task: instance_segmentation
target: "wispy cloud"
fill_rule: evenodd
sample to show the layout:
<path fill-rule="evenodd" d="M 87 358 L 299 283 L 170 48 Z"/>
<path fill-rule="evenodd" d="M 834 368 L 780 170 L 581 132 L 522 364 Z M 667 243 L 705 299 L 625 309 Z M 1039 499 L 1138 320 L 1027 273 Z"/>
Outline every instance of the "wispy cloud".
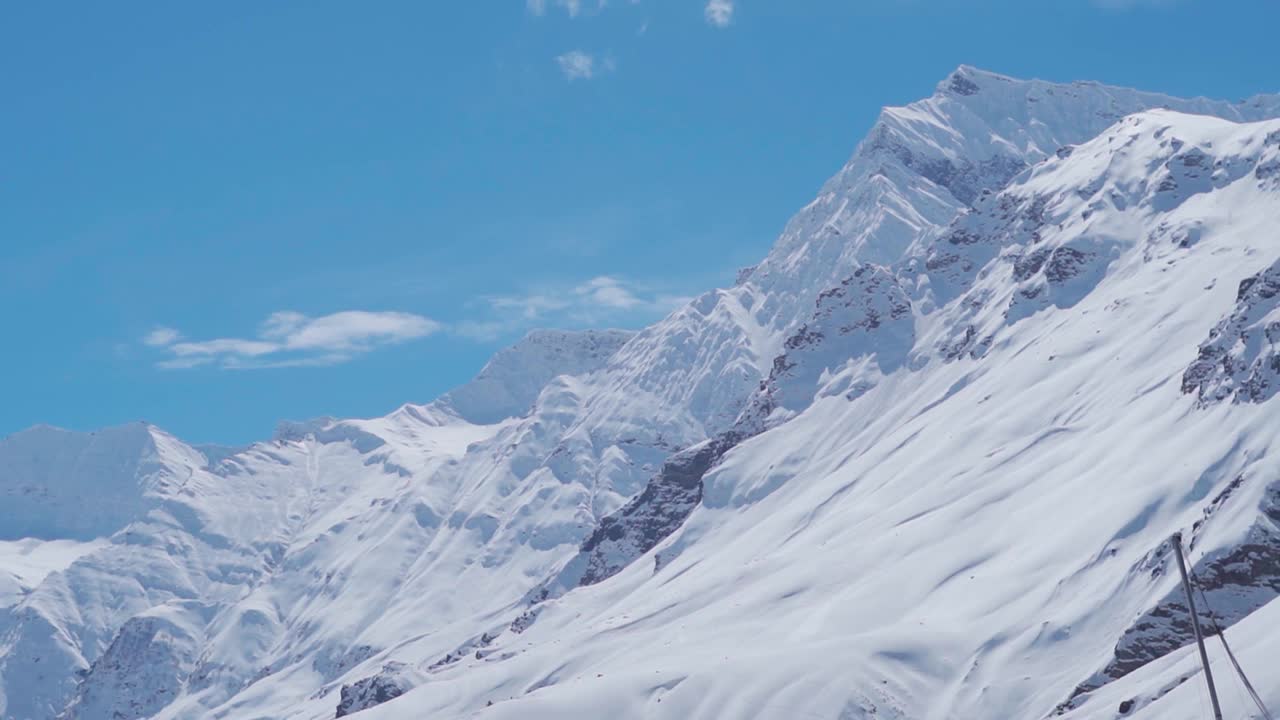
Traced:
<path fill-rule="evenodd" d="M 590 280 L 574 289 L 574 294 L 583 302 L 591 306 L 608 309 L 629 310 L 646 303 L 638 297 L 632 289 L 616 278 L 608 276 L 600 276 Z"/>
<path fill-rule="evenodd" d="M 583 0 L 551 0 L 550 4 L 547 0 L 526 0 L 526 7 L 529 13 L 536 16 L 541 16 L 546 14 L 549 4 L 564 10 L 570 18 L 576 18 L 583 12 Z M 602 10 L 607 4 L 607 0 L 596 0 L 596 10 Z"/>
<path fill-rule="evenodd" d="M 731 24 L 735 8 L 734 0 L 708 0 L 704 10 L 704 15 L 708 23 L 718 28 L 724 28 Z"/>
<path fill-rule="evenodd" d="M 610 57 L 599 60 L 591 54 L 580 50 L 573 50 L 556 57 L 556 61 L 561 71 L 569 81 L 584 79 L 590 79 L 604 72 L 613 71 L 614 63 Z"/>
<path fill-rule="evenodd" d="M 144 344 L 151 347 L 161 347 L 169 345 L 177 341 L 182 336 L 177 330 L 167 327 L 161 326 L 154 329 L 146 335 L 143 339 Z"/>
<path fill-rule="evenodd" d="M 685 304 L 693 298 L 681 294 L 657 291 L 641 283 L 632 282 L 616 276 L 601 275 L 579 283 L 543 288 L 517 295 L 485 296 L 477 304 L 482 307 L 483 317 L 457 324 L 452 330 L 460 336 L 483 341 L 489 341 L 533 327 L 598 326 L 610 324 L 633 324 L 655 320 Z"/>
<path fill-rule="evenodd" d="M 345 311 L 314 318 L 295 311 L 280 311 L 272 314 L 261 324 L 254 338 L 221 338 L 199 341 L 184 341 L 179 331 L 166 327 L 157 327 L 142 338 L 145 345 L 161 349 L 169 356 L 157 363 L 161 368 L 176 369 L 212 365 L 225 368 L 261 368 L 336 365 L 383 346 L 392 345 L 427 336 L 441 330 L 441 324 L 423 316 L 400 312 Z"/>

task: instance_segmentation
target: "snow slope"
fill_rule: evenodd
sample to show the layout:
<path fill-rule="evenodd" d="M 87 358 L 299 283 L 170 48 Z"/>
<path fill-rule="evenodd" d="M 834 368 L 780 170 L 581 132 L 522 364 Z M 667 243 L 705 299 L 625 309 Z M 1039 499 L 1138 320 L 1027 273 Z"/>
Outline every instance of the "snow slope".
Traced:
<path fill-rule="evenodd" d="M 473 382 L 428 405 L 407 405 L 383 418 L 282 423 L 274 439 L 233 454 L 203 454 L 146 425 L 90 453 L 84 440 L 45 429 L 0 444 L 0 491 L 56 497 L 38 526 L 0 506 L 0 533 L 96 541 L 0 611 L 0 718 L 38 718 L 621 717 L 983 718 L 1104 717 L 1179 717 L 1195 684 L 1177 684 L 1193 667 L 1166 538 L 1183 530 L 1209 602 L 1272 705 L 1278 705 L 1280 635 L 1264 632 L 1280 610 L 1280 489 L 1275 480 L 1275 287 L 1280 185 L 1280 97 L 1234 104 L 1173 98 L 1092 84 L 1019 81 L 962 66 L 927 100 L 887 110 L 848 163 L 789 224 L 770 255 L 729 289 L 711 291 L 639 334 L 538 332 L 494 358 Z M 121 499 L 113 513 L 81 519 L 75 493 L 98 482 Z"/>
<path fill-rule="evenodd" d="M 1265 169 L 1280 155 L 1280 122 L 1241 125 L 1160 111 L 1126 119 L 1095 140 L 1038 167 L 934 239 L 949 246 L 958 229 L 987 228 L 975 242 L 994 245 L 992 259 L 970 274 L 963 295 L 917 320 L 921 330 L 911 363 L 852 400 L 834 395 L 730 451 L 705 478 L 703 499 L 677 533 L 609 580 L 544 603 L 531 625 L 496 637 L 486 656 L 437 673 L 418 689 L 367 713 L 370 718 L 447 717 L 589 717 L 1040 718 L 1051 714 L 1107 664 L 1135 623 L 1178 592 L 1166 540 L 1177 529 L 1192 539 L 1192 560 L 1221 619 L 1241 621 L 1230 631 L 1271 706 L 1280 705 L 1280 635 L 1272 628 L 1280 586 L 1259 562 L 1244 584 L 1211 583 L 1213 559 L 1251 542 L 1257 560 L 1280 559 L 1280 491 L 1274 457 L 1280 426 L 1264 398 L 1201 407 L 1180 383 L 1212 329 L 1237 312 L 1280 252 L 1274 233 L 1280 198 Z M 1200 717 L 1191 684 L 1168 689 L 1195 668 L 1190 649 L 1184 647 L 1064 707 L 1066 717 L 1113 718 L 1128 699 L 1132 718 Z M 972 324 L 991 339 L 981 356 L 958 356 L 931 342 Z M 1224 692 L 1229 717 L 1248 717 L 1243 695 Z M 1228 692 L 1235 681 L 1218 650 L 1218 678 Z M 1024 233 L 1027 212 L 1041 216 L 1037 237 Z M 1182 242 L 1187 228 L 1197 228 L 1196 242 Z"/>
<path fill-rule="evenodd" d="M 80 557 L 102 546 L 102 541 L 81 542 L 73 540 L 58 540 L 42 541 L 36 538 L 26 538 L 14 541 L 0 541 L 0 607 L 11 607 L 17 603 L 52 572 L 64 569 Z"/>

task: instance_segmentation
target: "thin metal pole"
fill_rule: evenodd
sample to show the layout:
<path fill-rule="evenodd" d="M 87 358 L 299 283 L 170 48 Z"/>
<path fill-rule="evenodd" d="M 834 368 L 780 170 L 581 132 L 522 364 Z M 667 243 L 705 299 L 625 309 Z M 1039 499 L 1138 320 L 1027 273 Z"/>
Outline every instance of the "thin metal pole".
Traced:
<path fill-rule="evenodd" d="M 1182 536 L 1180 532 L 1174 534 L 1171 539 L 1173 543 L 1183 586 L 1186 595 L 1189 611 L 1206 681 L 1208 685 L 1215 720 L 1223 720 L 1223 716 L 1219 702 L 1204 642 L 1203 635 L 1194 601 L 1182 548 Z"/>

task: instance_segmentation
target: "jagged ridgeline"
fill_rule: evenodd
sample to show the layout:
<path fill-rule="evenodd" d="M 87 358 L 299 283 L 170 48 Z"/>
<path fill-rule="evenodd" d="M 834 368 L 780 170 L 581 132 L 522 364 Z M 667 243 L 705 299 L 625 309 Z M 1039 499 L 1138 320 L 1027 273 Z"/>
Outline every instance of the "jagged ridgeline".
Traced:
<path fill-rule="evenodd" d="M 1089 83 L 1021 81 L 961 66 L 926 100 L 885 110 L 846 164 L 788 224 L 770 254 L 726 289 L 712 290 L 643 331 L 537 332 L 497 355 L 472 382 L 427 405 L 406 405 L 383 418 L 283 423 L 275 438 L 244 448 L 196 448 L 142 423 L 86 435 L 40 427 L 0 440 L 0 717 L 19 720 L 266 718 L 793 718 L 1187 719 L 1198 717 L 1198 666 L 1167 538 L 1182 531 L 1203 593 L 1206 626 L 1223 626 L 1267 701 L 1280 706 L 1280 406 L 1276 406 L 1280 234 L 1280 96 L 1232 102 L 1176 98 Z M 1246 717 L 1243 697 L 1223 693 L 1231 717 Z"/>

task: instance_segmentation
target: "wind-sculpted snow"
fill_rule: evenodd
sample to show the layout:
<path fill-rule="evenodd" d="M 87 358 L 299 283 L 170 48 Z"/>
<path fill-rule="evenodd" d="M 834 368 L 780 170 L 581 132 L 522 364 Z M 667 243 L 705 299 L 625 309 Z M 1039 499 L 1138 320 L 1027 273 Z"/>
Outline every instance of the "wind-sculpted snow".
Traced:
<path fill-rule="evenodd" d="M 928 272 L 903 275 L 936 305 L 920 312 L 912 357 L 851 397 L 824 393 L 792 418 L 733 445 L 688 489 L 703 496 L 675 529 L 636 508 L 599 527 L 599 563 L 608 579 L 555 593 L 490 640 L 482 660 L 453 662 L 404 697 L 368 711 L 374 720 L 421 712 L 480 717 L 593 717 L 606 713 L 677 718 L 768 717 L 1043 718 L 1120 653 L 1137 667 L 1078 698 L 1067 717 L 1112 718 L 1125 700 L 1131 717 L 1190 718 L 1181 684 L 1192 659 L 1184 622 L 1144 632 L 1177 599 L 1177 578 L 1167 571 L 1167 537 L 1177 529 L 1193 539 L 1192 562 L 1220 622 L 1257 633 L 1272 616 L 1274 546 L 1258 539 L 1274 525 L 1266 492 L 1278 426 L 1268 405 L 1232 406 L 1230 414 L 1197 409 L 1180 391 L 1182 374 L 1204 332 L 1235 304 L 1237 280 L 1278 251 L 1259 240 L 1280 207 L 1280 194 L 1259 185 L 1253 172 L 1229 170 L 1223 181 L 1173 202 L 1162 201 L 1161 170 L 1192 145 L 1229 167 L 1280 124 L 1245 125 L 1159 111 L 1142 115 L 1038 167 L 985 201 L 995 219 L 974 226 L 975 244 L 990 248 L 989 258 L 958 278 L 951 299 L 939 303 Z M 934 353 L 938 339 L 954 336 L 968 323 L 988 342 L 977 356 Z M 1242 653 L 1257 677 L 1278 680 L 1264 644 L 1246 642 Z M 652 496 L 672 486 L 659 473 L 649 487 Z M 664 536 L 655 544 L 642 530 L 660 525 Z M 1027 304 L 1037 286 L 1048 301 Z"/>
<path fill-rule="evenodd" d="M 1075 305 L 1099 284 L 1125 249 L 1141 245 L 1143 262 L 1176 263 L 1208 230 L 1201 205 L 1247 189 L 1254 168 L 1268 161 L 1271 152 L 1256 132 L 1231 123 L 1156 111 L 1128 118 L 1094 140 L 1045 161 L 1003 192 L 986 195 L 925 246 L 907 266 L 921 277 L 928 300 L 939 305 L 952 304 L 950 321 L 936 345 L 945 357 L 981 356 L 999 328 L 1052 306 L 1066 308 Z M 1198 130 L 1202 139 L 1195 143 L 1179 136 L 1178 127 Z M 1235 222 L 1229 212 L 1225 222 Z"/>
<path fill-rule="evenodd" d="M 1280 596 L 1280 482 L 1273 482 L 1266 489 L 1257 508 L 1258 518 L 1246 531 L 1244 538 L 1231 546 L 1208 553 L 1190 569 L 1197 578 L 1197 613 L 1203 626 L 1213 634 L 1228 629 Z M 1182 586 L 1172 589 L 1153 607 L 1134 622 L 1118 640 L 1113 659 L 1101 670 L 1079 686 L 1062 709 L 1079 706 L 1082 696 L 1134 671 L 1185 646 L 1193 633 L 1190 615 Z M 1232 497 L 1248 479 L 1242 474 L 1231 482 L 1204 508 L 1204 517 L 1192 526 L 1198 531 L 1227 501 L 1240 502 Z M 1174 572 L 1171 546 L 1165 542 L 1142 567 L 1155 580 Z M 1261 482 L 1259 478 L 1247 478 L 1255 484 Z"/>
<path fill-rule="evenodd" d="M 40 523 L 48 538 L 84 537 L 20 573 L 0 610 L 0 717 L 24 720 L 130 718 L 575 718 L 1046 718 L 1084 686 L 1065 713 L 1076 720 L 1126 717 L 1190 720 L 1193 665 L 1165 541 L 1176 530 L 1192 539 L 1191 564 L 1256 683 L 1280 705 L 1276 639 L 1274 479 L 1280 432 L 1270 394 L 1221 404 L 1270 357 L 1264 277 L 1277 261 L 1277 122 L 1240 123 L 1280 114 L 1280 99 L 1264 97 L 1238 104 L 1171 98 L 1096 85 L 1024 82 L 961 67 L 927 100 L 886 111 L 851 160 L 790 223 L 770 255 L 729 289 L 710 291 L 641 333 L 537 333 L 495 357 L 475 381 L 428 405 L 406 405 L 383 418 L 283 423 L 275 438 L 240 451 L 199 453 L 153 428 L 107 445 L 121 463 L 85 462 L 81 439 L 20 444 L 51 452 L 0 455 L 0 489 L 40 488 L 61 499 Z M 76 492 L 99 481 L 123 500 L 117 514 L 67 519 L 86 504 Z M 1205 345 L 1233 360 L 1229 378 L 1220 359 L 1184 394 L 1184 380 Z M 8 504 L 0 505 L 0 530 L 22 531 Z"/>
<path fill-rule="evenodd" d="M 147 490 L 105 541 L 33 589 L 21 587 L 17 602 L 0 617 L 0 717 L 52 718 L 69 706 L 78 718 L 151 716 L 159 711 L 178 717 L 236 717 L 257 703 L 237 697 L 304 685 L 337 701 L 342 678 L 428 630 L 445 635 L 441 648 L 454 646 L 446 627 L 456 620 L 467 634 L 471 614 L 518 600 L 532 584 L 581 543 L 599 518 L 621 506 L 666 454 L 628 437 L 605 443 L 573 429 L 584 384 L 569 377 L 549 381 L 558 358 L 570 372 L 600 367 L 626 334 L 539 333 L 508 355 L 506 374 L 525 366 L 548 377 L 540 394 L 516 412 L 530 417 L 477 426 L 460 419 L 452 403 L 403 407 L 385 418 L 282 423 L 273 441 L 211 461 L 152 428 L 140 444 L 148 454 L 129 480 Z M 428 629 L 406 634 L 421 619 L 423 606 L 432 607 Z M 71 473 L 58 479 L 75 488 L 95 480 Z M 175 619 L 188 616 L 198 602 L 202 621 Z M 556 338 L 565 344 L 558 350 L 545 345 Z"/>
<path fill-rule="evenodd" d="M 179 485 L 192 466 L 204 465 L 203 457 L 188 448 L 178 467 L 168 467 L 156 459 L 161 450 L 151 429 L 142 422 L 88 433 L 75 433 L 47 426 L 35 427 L 0 440 L 0 504 L 5 508 L 0 518 L 0 541 L 25 538 L 89 540 L 112 533 L 142 514 L 147 497 Z"/>
<path fill-rule="evenodd" d="M 1127 115 L 1156 107 L 1246 121 L 1280 116 L 1280 96 L 1262 96 L 1240 103 L 1178 98 L 1091 83 L 1058 84 L 1014 79 L 964 66 L 941 83 L 933 97 L 902 107 L 887 108 L 845 166 L 822 186 L 817 198 L 790 220 L 769 255 L 730 289 L 708 293 L 642 333 L 614 358 L 615 370 L 599 395 L 588 399 L 592 422 L 648 417 L 665 425 L 664 439 L 682 447 L 732 427 L 761 380 L 767 378 L 784 342 L 809 316 L 820 293 L 837 286 L 863 263 L 893 266 L 916 253 L 940 229 L 987 191 L 1000 190 L 1018 173 L 1067 147 L 1090 140 Z"/>
<path fill-rule="evenodd" d="M 745 438 L 741 433 L 729 431 L 670 457 L 642 492 L 617 511 L 601 519 L 595 530 L 583 543 L 579 552 L 553 580 L 530 593 L 528 599 L 532 604 L 560 596 L 574 588 L 596 584 L 611 577 L 655 547 L 678 529 L 703 498 L 703 477 L 723 455 Z"/>
<path fill-rule="evenodd" d="M 583 375 L 602 367 L 634 334 L 628 331 L 617 330 L 573 332 L 538 330 L 529 334 L 516 345 L 496 354 L 473 381 L 447 394 L 441 401 L 469 421 L 482 424 L 492 423 L 528 412 L 546 384 L 558 375 Z"/>
<path fill-rule="evenodd" d="M 812 401 L 815 390 L 824 395 L 860 393 L 868 389 L 864 383 L 849 383 L 845 367 L 872 355 L 880 374 L 892 373 L 903 365 L 915 342 L 915 320 L 910 299 L 896 277 L 886 269 L 864 264 L 838 285 L 820 294 L 812 318 L 797 329 L 784 344 L 784 353 L 776 357 L 769 376 L 762 385 L 765 407 L 781 408 L 794 412 L 802 410 Z M 830 383 L 832 377 L 842 377 L 847 381 L 833 388 Z"/>
<path fill-rule="evenodd" d="M 80 718 L 111 718 L 115 720 L 131 720 L 150 717 L 162 710 L 176 698 L 194 668 L 205 641 L 204 630 L 209 620 L 209 608 L 194 600 L 168 603 L 152 608 L 127 620 L 115 635 L 111 643 L 83 676 L 66 715 L 69 720 Z"/>

